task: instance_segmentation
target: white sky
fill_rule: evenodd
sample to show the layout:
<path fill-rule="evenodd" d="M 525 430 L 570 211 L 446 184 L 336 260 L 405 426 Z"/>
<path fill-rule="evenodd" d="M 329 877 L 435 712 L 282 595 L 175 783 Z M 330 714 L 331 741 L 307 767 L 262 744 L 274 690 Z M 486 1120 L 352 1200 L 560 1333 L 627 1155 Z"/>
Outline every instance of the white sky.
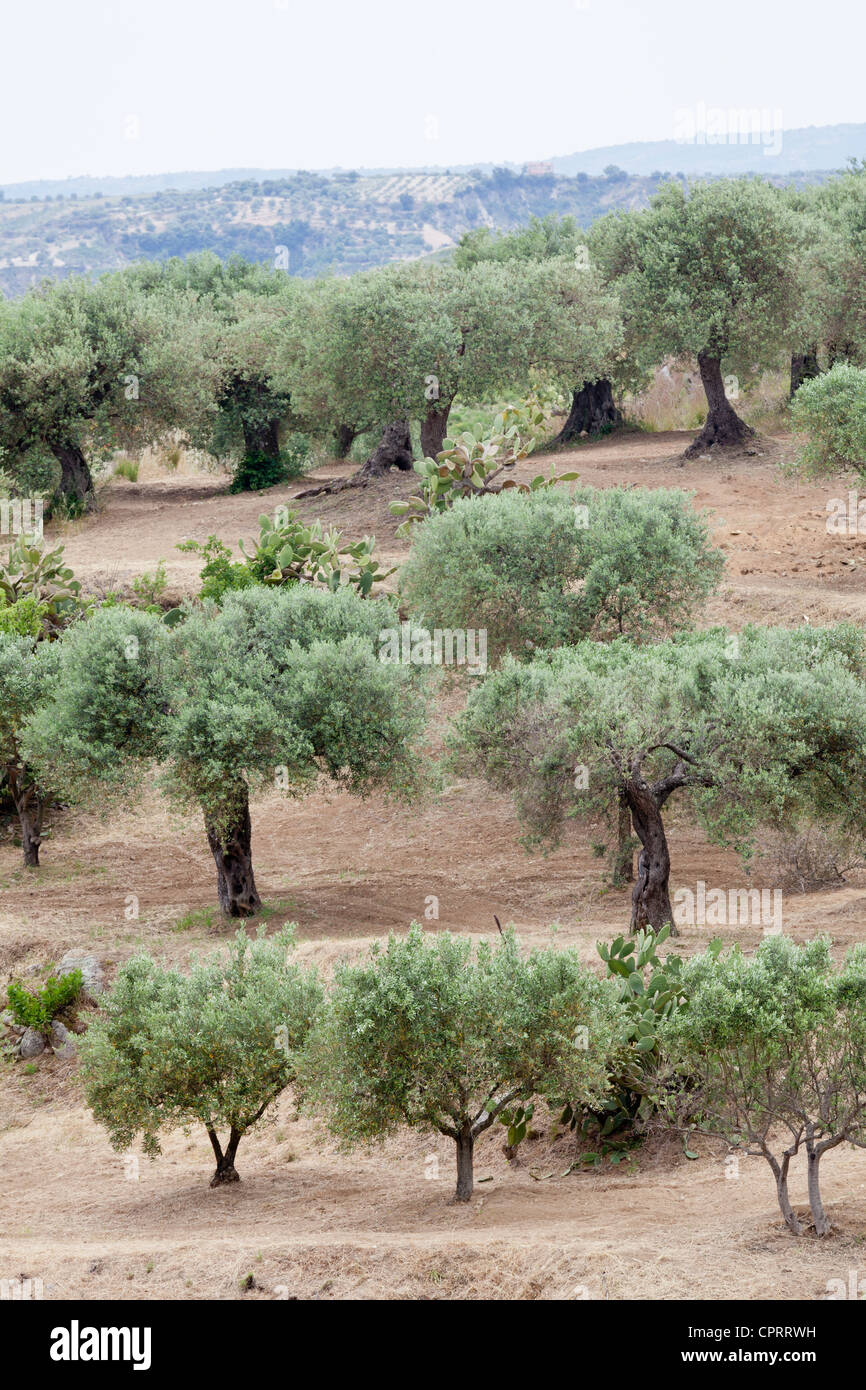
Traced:
<path fill-rule="evenodd" d="M 622 0 L 244 0 L 6 0 L 2 21 L 3 73 L 0 85 L 0 183 L 83 174 L 98 176 L 246 167 L 348 167 L 518 161 L 629 141 L 673 138 L 676 109 L 705 106 L 781 109 L 784 129 L 866 120 L 863 75 L 866 6 L 858 0 Z"/>

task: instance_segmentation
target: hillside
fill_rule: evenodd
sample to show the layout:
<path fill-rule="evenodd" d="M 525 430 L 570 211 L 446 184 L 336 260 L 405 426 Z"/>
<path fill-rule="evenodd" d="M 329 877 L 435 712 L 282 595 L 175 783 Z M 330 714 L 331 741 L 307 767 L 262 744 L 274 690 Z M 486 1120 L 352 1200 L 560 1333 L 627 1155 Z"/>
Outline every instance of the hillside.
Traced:
<path fill-rule="evenodd" d="M 126 193 L 0 199 L 0 289 L 5 297 L 16 297 L 44 277 L 103 273 L 141 259 L 161 259 L 210 249 L 222 258 L 236 252 L 253 261 L 281 263 L 293 274 L 308 277 L 328 272 L 344 275 L 396 260 L 421 257 L 453 246 L 465 231 L 483 225 L 507 230 L 526 223 L 531 215 L 572 214 L 584 227 L 611 209 L 644 207 L 664 176 L 632 176 L 617 168 L 593 177 L 581 171 L 572 177 L 519 173 L 503 167 L 488 173 L 404 173 L 361 176 L 355 172 L 328 174 L 303 172 L 281 179 L 247 179 L 219 186 Z M 773 180 L 780 183 L 824 180 L 831 175 L 820 172 Z"/>

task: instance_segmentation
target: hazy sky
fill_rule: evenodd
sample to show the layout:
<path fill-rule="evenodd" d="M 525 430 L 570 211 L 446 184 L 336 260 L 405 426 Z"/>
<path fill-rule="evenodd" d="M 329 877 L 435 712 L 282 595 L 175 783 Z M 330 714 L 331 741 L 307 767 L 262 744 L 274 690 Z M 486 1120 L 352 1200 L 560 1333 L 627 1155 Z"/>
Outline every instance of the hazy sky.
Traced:
<path fill-rule="evenodd" d="M 608 0 L 232 0 L 6 0 L 2 22 L 3 74 L 0 86 L 0 182 L 83 174 L 98 176 L 234 167 L 346 167 L 518 161 L 633 140 L 673 138 L 676 111 L 705 106 L 781 110 L 784 128 L 866 120 L 863 73 L 866 8 L 861 0 Z"/>

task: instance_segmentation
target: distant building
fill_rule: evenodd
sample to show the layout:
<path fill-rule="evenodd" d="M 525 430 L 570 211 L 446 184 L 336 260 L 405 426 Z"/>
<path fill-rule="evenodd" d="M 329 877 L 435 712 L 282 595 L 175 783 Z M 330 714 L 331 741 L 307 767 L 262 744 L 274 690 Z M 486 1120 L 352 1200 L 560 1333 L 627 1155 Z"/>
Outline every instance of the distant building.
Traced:
<path fill-rule="evenodd" d="M 532 162 L 524 165 L 523 170 L 524 175 L 537 177 L 552 176 L 554 171 L 552 162 Z"/>

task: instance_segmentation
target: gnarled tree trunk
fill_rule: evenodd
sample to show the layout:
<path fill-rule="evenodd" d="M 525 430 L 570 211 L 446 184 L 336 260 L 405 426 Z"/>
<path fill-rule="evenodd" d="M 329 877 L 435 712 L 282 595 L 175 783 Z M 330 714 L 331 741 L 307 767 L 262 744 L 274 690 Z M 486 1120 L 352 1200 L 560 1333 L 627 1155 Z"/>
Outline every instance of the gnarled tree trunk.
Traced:
<path fill-rule="evenodd" d="M 256 890 L 251 855 L 251 823 L 246 788 L 236 803 L 231 815 L 217 823 L 204 818 L 208 841 L 217 867 L 217 889 L 220 908 L 224 915 L 231 917 L 254 916 L 261 908 L 261 901 Z"/>
<path fill-rule="evenodd" d="M 84 504 L 86 510 L 91 509 L 95 501 L 95 492 L 91 472 L 81 449 L 77 444 L 64 442 L 51 444 L 51 452 L 61 465 L 61 477 L 58 491 L 68 500 Z"/>
<path fill-rule="evenodd" d="M 631 932 L 648 927 L 656 931 L 669 923 L 672 935 L 677 935 L 669 893 L 670 857 L 660 810 L 647 786 L 631 781 L 624 787 L 624 795 L 630 810 L 634 829 L 642 845 L 638 860 L 637 874 L 632 894 L 632 914 L 630 928 Z"/>
<path fill-rule="evenodd" d="M 817 357 L 817 350 L 816 346 L 811 346 L 804 354 L 792 354 L 791 360 L 790 383 L 790 395 L 792 398 L 804 381 L 815 378 L 820 374 L 820 370 Z"/>
<path fill-rule="evenodd" d="M 342 424 L 337 427 L 334 437 L 334 456 L 339 459 L 343 459 L 347 457 L 358 432 L 346 424 Z"/>
<path fill-rule="evenodd" d="M 611 383 L 606 377 L 597 380 L 584 382 L 582 389 L 574 391 L 570 413 L 563 428 L 553 441 L 553 445 L 561 445 L 579 438 L 582 434 L 593 435 L 620 424 L 622 417 L 614 402 Z"/>
<path fill-rule="evenodd" d="M 380 442 L 355 477 L 358 479 L 384 476 L 393 466 L 405 472 L 412 468 L 413 458 L 409 425 L 406 419 L 390 423 L 384 428 Z"/>
<path fill-rule="evenodd" d="M 816 1235 L 823 1237 L 831 1233 L 831 1225 L 824 1208 L 820 1192 L 819 1177 L 819 1166 L 823 1149 L 809 1145 L 807 1149 L 807 1178 L 809 1203 L 813 1219 Z"/>
<path fill-rule="evenodd" d="M 736 413 L 726 396 L 721 369 L 721 359 L 707 352 L 700 352 L 697 359 L 708 404 L 708 416 L 703 428 L 685 453 L 685 458 L 693 458 L 713 446 L 729 447 L 742 445 L 756 433 Z"/>
<path fill-rule="evenodd" d="M 444 440 L 447 434 L 448 419 L 451 407 L 440 404 L 430 410 L 421 423 L 421 447 L 423 456 L 435 459 L 442 451 Z"/>
<path fill-rule="evenodd" d="M 224 1153 L 221 1147 L 217 1134 L 213 1129 L 207 1129 L 217 1162 L 217 1166 L 213 1177 L 210 1183 L 210 1187 L 239 1182 L 240 1178 L 235 1168 L 234 1162 L 237 1150 L 242 1134 L 232 1125 L 230 1132 L 229 1142 Z"/>

